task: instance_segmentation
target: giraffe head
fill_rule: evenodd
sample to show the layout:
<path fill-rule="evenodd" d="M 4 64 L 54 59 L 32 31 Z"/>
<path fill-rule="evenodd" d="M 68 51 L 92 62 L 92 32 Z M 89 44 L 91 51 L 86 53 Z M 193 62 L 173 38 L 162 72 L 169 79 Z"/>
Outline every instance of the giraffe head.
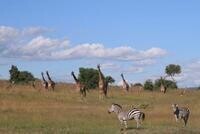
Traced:
<path fill-rule="evenodd" d="M 99 65 L 98 63 L 97 68 L 100 69 L 100 64 Z"/>
<path fill-rule="evenodd" d="M 72 70 L 71 75 L 74 75 L 74 72 Z"/>
<path fill-rule="evenodd" d="M 43 72 L 41 72 L 41 75 L 43 75 Z"/>
<path fill-rule="evenodd" d="M 122 78 L 123 77 L 123 73 L 121 73 Z"/>

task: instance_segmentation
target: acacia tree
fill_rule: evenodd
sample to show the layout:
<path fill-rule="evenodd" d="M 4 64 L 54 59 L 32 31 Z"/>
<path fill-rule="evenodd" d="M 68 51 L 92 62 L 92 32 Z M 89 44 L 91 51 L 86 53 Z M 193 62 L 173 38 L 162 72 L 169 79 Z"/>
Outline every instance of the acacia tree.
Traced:
<path fill-rule="evenodd" d="M 176 74 L 180 74 L 181 72 L 181 66 L 180 65 L 170 64 L 167 66 L 166 65 L 165 72 L 166 74 L 171 77 L 174 82 L 175 82 L 174 78 L 173 78 Z"/>
<path fill-rule="evenodd" d="M 85 68 L 81 67 L 80 69 L 79 67 L 79 75 L 78 79 L 82 82 L 80 83 L 84 83 L 88 89 L 93 89 L 97 87 L 98 85 L 98 78 L 99 80 L 98 75 L 98 71 L 92 68 Z"/>
<path fill-rule="evenodd" d="M 18 77 L 20 73 L 20 72 L 17 67 L 17 66 L 12 65 L 10 71 L 9 69 L 10 77 L 9 81 L 12 83 L 14 82 L 15 84 L 18 80 Z"/>
<path fill-rule="evenodd" d="M 9 69 L 10 76 L 10 80 L 8 80 L 12 83 L 17 83 L 15 84 L 22 83 L 27 83 L 31 81 L 33 81 L 36 79 L 34 77 L 30 72 L 26 71 L 19 71 L 17 67 L 17 66 L 12 65 L 10 71 Z"/>
<path fill-rule="evenodd" d="M 98 71 L 96 69 L 90 68 L 85 68 L 81 67 L 80 69 L 79 67 L 79 75 L 78 79 L 83 83 L 85 84 L 88 89 L 96 89 L 94 88 L 98 87 L 99 77 Z M 106 75 L 105 80 L 107 84 L 112 83 L 116 82 L 115 81 L 111 76 L 107 76 Z"/>
<path fill-rule="evenodd" d="M 107 83 L 111 83 L 111 84 L 115 82 L 115 80 L 110 76 L 106 76 L 105 80 L 106 80 Z"/>

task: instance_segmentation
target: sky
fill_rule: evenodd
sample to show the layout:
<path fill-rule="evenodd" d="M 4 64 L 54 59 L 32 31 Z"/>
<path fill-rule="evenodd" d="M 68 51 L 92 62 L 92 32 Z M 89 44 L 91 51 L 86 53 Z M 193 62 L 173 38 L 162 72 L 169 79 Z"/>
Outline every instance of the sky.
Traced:
<path fill-rule="evenodd" d="M 12 65 L 16 65 L 21 70 L 25 70 L 29 71 L 36 77 L 41 78 L 41 72 L 48 70 L 53 79 L 57 81 L 74 82 L 70 74 L 72 70 L 78 76 L 79 67 L 96 68 L 97 64 L 101 64 L 103 75 L 110 75 L 116 80 L 116 84 L 121 84 L 121 79 L 120 75 L 122 72 L 129 83 L 143 82 L 148 79 L 154 80 L 165 74 L 165 67 L 170 64 L 179 64 L 182 68 L 182 73 L 175 78 L 181 87 L 200 86 L 200 57 L 199 53 L 200 47 L 200 16 L 200 1 L 196 0 L 150 0 L 103 0 L 99 1 L 89 0 L 61 0 L 57 1 L 49 0 L 22 0 L 18 1 L 12 0 L 0 0 L 0 6 L 0 79 L 9 79 L 9 70 Z"/>

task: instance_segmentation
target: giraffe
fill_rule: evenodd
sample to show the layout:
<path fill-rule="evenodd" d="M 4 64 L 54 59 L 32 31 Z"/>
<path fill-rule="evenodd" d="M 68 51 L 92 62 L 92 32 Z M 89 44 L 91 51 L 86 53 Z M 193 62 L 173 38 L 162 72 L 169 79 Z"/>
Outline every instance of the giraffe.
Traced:
<path fill-rule="evenodd" d="M 97 65 L 99 77 L 99 99 L 102 99 L 107 96 L 107 87 L 109 86 L 106 85 L 106 81 L 104 76 L 101 71 L 100 66 L 99 64 Z"/>
<path fill-rule="evenodd" d="M 186 92 L 185 88 L 184 91 L 182 88 L 180 95 L 181 96 L 183 96 Z"/>
<path fill-rule="evenodd" d="M 123 86 L 122 84 L 123 89 L 127 92 L 129 91 L 129 85 L 124 78 L 123 74 L 121 74 L 121 75 L 123 82 Z"/>
<path fill-rule="evenodd" d="M 109 85 L 111 78 L 109 76 L 108 79 L 105 79 L 105 94 L 107 97 L 107 93 L 109 86 Z"/>
<path fill-rule="evenodd" d="M 10 81 L 8 87 L 7 85 L 6 89 L 10 89 L 15 85 L 15 81 L 13 80 L 14 81 Z"/>
<path fill-rule="evenodd" d="M 48 91 L 48 83 L 45 79 L 44 77 L 44 73 L 42 71 L 41 73 L 43 82 L 42 80 L 42 85 L 46 91 L 47 89 Z"/>
<path fill-rule="evenodd" d="M 48 82 L 48 88 L 53 90 L 54 92 L 55 87 L 55 83 L 51 78 L 47 70 L 46 73 L 49 81 Z"/>
<path fill-rule="evenodd" d="M 167 90 L 165 83 L 165 78 L 164 80 L 162 76 L 160 79 L 161 81 L 160 90 L 161 92 L 166 93 L 166 88 Z"/>
<path fill-rule="evenodd" d="M 76 87 L 77 89 L 80 93 L 82 100 L 85 96 L 86 98 L 86 86 L 77 79 L 73 71 L 72 70 L 71 74 L 73 77 L 76 83 Z"/>

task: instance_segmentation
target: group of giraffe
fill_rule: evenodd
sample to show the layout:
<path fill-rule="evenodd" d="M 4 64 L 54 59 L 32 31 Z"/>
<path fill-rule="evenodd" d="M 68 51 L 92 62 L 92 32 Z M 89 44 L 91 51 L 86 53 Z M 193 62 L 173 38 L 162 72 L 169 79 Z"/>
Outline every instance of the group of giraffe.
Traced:
<path fill-rule="evenodd" d="M 99 99 L 103 99 L 103 98 L 107 97 L 108 86 L 108 82 L 105 78 L 102 72 L 99 64 L 98 63 L 97 67 L 99 79 L 98 83 L 99 89 Z M 76 83 L 76 88 L 80 93 L 82 98 L 85 97 L 86 97 L 86 89 L 87 89 L 85 85 L 78 80 L 73 71 L 72 70 L 71 74 L 73 77 Z M 123 74 L 121 74 L 123 82 L 123 89 L 128 92 L 129 90 L 129 86 L 125 79 L 124 78 Z"/>
<path fill-rule="evenodd" d="M 41 72 L 43 82 L 42 80 L 42 86 L 43 86 L 45 90 L 50 90 L 54 91 L 55 89 L 55 83 L 51 78 L 48 72 L 49 71 L 46 71 L 46 75 L 47 75 L 48 80 L 47 82 L 44 76 L 44 74 L 45 73 Z"/>
<path fill-rule="evenodd" d="M 98 85 L 99 87 L 99 99 L 103 99 L 103 98 L 107 97 L 108 85 L 108 80 L 107 82 L 101 70 L 100 65 L 99 63 L 97 66 L 97 67 L 99 79 Z M 49 90 L 50 90 L 54 91 L 55 87 L 55 83 L 51 78 L 47 70 L 46 73 L 47 76 L 48 80 L 47 82 L 44 77 L 44 73 L 42 72 L 41 71 L 42 78 L 43 82 L 42 80 L 42 84 L 44 88 L 44 89 Z M 80 80 L 79 81 L 72 70 L 71 74 L 74 79 L 76 83 L 76 89 L 79 93 L 80 91 L 81 98 L 87 97 L 86 96 L 86 92 L 87 88 L 85 84 L 81 83 Z M 121 74 L 122 80 L 122 87 L 125 92 L 129 92 L 129 89 L 130 87 L 128 83 L 125 79 L 123 73 Z M 164 83 L 164 80 L 161 76 L 161 89 L 160 87 L 161 92 L 165 93 L 166 91 L 166 87 Z"/>

